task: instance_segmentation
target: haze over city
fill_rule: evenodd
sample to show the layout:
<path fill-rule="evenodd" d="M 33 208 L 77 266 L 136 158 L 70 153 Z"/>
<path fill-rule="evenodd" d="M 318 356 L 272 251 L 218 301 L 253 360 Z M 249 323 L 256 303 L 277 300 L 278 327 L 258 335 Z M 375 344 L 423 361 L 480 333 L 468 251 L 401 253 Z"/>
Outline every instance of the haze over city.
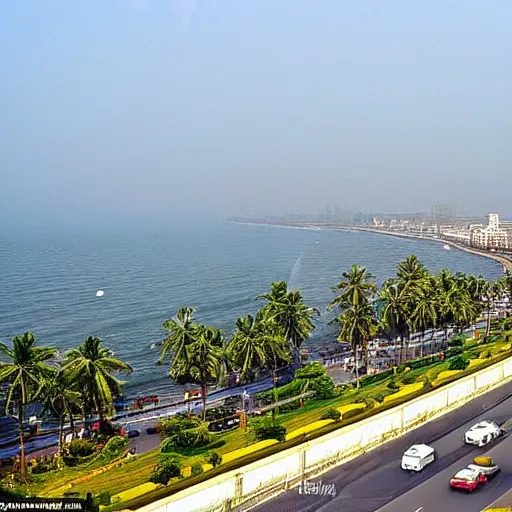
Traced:
<path fill-rule="evenodd" d="M 204 0 L 175 2 L 162 0 L 6 2 L 0 18 L 0 54 L 3 78 L 0 82 L 0 221 L 3 226 L 122 221 L 133 219 L 148 221 L 187 217 L 219 218 L 250 213 L 322 210 L 327 202 L 378 212 L 428 211 L 434 203 L 453 202 L 461 214 L 484 214 L 492 210 L 511 217 L 509 180 L 512 167 L 511 72 L 510 62 L 512 5 L 505 1 L 358 2 L 281 0 L 235 1 Z"/>

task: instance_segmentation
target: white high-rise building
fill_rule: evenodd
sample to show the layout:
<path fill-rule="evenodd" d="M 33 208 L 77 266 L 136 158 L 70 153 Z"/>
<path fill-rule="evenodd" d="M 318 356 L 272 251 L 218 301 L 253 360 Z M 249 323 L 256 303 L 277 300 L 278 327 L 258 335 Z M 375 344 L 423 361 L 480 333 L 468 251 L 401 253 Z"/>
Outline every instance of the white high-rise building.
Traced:
<path fill-rule="evenodd" d="M 475 247 L 487 249 L 494 249 L 509 248 L 509 239 L 507 230 L 500 228 L 499 218 L 498 214 L 493 213 L 489 215 L 489 221 L 487 227 L 476 228 L 471 231 L 471 245 Z"/>

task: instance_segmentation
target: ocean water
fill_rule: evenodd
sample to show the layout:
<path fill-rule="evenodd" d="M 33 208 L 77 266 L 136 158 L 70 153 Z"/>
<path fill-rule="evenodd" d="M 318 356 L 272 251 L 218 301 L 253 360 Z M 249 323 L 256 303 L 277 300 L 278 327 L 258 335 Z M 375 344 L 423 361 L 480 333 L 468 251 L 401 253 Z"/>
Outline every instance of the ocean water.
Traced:
<path fill-rule="evenodd" d="M 455 250 L 446 251 L 440 243 L 392 237 L 377 234 L 335 230 L 313 230 L 220 222 L 206 225 L 117 232 L 79 232 L 72 234 L 0 236 L 0 339 L 6 341 L 14 335 L 30 330 L 36 335 L 40 344 L 54 346 L 62 351 L 81 342 L 89 335 L 99 336 L 118 356 L 131 364 L 135 371 L 127 380 L 126 394 L 153 394 L 182 396 L 182 390 L 167 378 L 165 366 L 156 366 L 159 349 L 151 349 L 151 344 L 164 338 L 162 323 L 184 305 L 195 307 L 198 321 L 220 327 L 229 335 L 233 331 L 237 317 L 256 311 L 264 302 L 254 300 L 257 295 L 268 290 L 273 281 L 286 280 L 292 288 L 301 290 L 307 304 L 322 310 L 317 331 L 308 343 L 312 345 L 335 341 L 335 327 L 326 325 L 330 317 L 324 310 L 333 296 L 332 287 L 353 263 L 366 266 L 380 282 L 394 274 L 398 260 L 415 253 L 432 272 L 444 268 L 497 278 L 502 275 L 502 266 L 492 260 Z M 96 290 L 104 290 L 103 297 L 96 297 Z"/>

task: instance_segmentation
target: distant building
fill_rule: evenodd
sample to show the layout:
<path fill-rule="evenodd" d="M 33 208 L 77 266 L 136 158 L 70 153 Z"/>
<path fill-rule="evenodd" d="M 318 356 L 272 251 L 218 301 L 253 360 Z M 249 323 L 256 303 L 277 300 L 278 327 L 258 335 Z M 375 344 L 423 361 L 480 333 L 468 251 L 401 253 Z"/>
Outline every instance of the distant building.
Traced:
<path fill-rule="evenodd" d="M 498 214 L 493 213 L 489 215 L 488 227 L 474 227 L 470 232 L 470 244 L 475 247 L 486 249 L 509 249 L 509 240 L 508 231 L 500 227 L 499 216 Z"/>

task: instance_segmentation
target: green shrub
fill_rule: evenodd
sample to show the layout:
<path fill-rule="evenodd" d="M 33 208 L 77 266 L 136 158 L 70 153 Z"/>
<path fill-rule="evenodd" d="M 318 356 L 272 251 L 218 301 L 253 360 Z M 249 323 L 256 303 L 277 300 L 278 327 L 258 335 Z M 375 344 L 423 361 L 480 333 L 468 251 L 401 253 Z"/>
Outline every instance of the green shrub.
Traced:
<path fill-rule="evenodd" d="M 163 453 L 172 453 L 176 450 L 176 446 L 174 443 L 173 438 L 166 438 L 161 442 L 160 447 L 160 452 Z"/>
<path fill-rule="evenodd" d="M 430 380 L 428 378 L 424 380 L 423 387 L 424 388 L 422 388 L 424 392 L 428 392 L 428 391 L 432 390 L 433 386 Z"/>
<path fill-rule="evenodd" d="M 301 405 L 300 399 L 279 406 L 279 411 L 281 412 L 285 412 L 299 409 Z"/>
<path fill-rule="evenodd" d="M 362 377 L 359 382 L 361 388 L 372 384 L 386 379 L 392 376 L 394 372 L 392 368 L 380 372 Z"/>
<path fill-rule="evenodd" d="M 415 375 L 406 375 L 401 379 L 403 384 L 407 385 L 412 384 L 415 382 L 416 382 L 417 378 Z"/>
<path fill-rule="evenodd" d="M 203 468 L 201 464 L 199 463 L 193 463 L 191 467 L 191 476 L 195 476 L 199 475 L 203 473 Z"/>
<path fill-rule="evenodd" d="M 379 403 L 383 403 L 385 396 L 388 396 L 384 393 L 378 392 L 373 395 L 374 400 L 375 400 Z M 347 417 L 346 414 L 344 419 L 348 418 Z M 347 411 L 350 412 L 352 411 Z"/>
<path fill-rule="evenodd" d="M 412 370 L 426 367 L 435 364 L 439 362 L 439 358 L 433 355 L 409 361 L 406 363 L 400 365 L 397 369 L 397 373 L 403 373 L 408 366 Z"/>
<path fill-rule="evenodd" d="M 73 439 L 68 447 L 69 453 L 72 457 L 86 457 L 94 453 L 95 449 L 95 445 L 91 442 L 83 439 Z"/>
<path fill-rule="evenodd" d="M 232 408 L 212 408 L 207 410 L 206 415 L 206 421 L 212 421 L 222 419 L 228 417 L 236 415 L 236 409 Z"/>
<path fill-rule="evenodd" d="M 466 337 L 462 334 L 456 334 L 449 340 L 448 345 L 450 347 L 460 347 L 464 345 L 466 341 Z"/>
<path fill-rule="evenodd" d="M 325 399 L 332 398 L 336 396 L 334 381 L 331 377 L 327 375 L 323 375 L 314 379 L 310 382 L 310 389 L 314 392 L 314 396 L 320 399 Z"/>
<path fill-rule="evenodd" d="M 343 415 L 343 420 L 344 420 L 355 417 L 361 414 L 365 409 L 359 408 L 361 409 L 353 409 L 346 411 Z"/>
<path fill-rule="evenodd" d="M 128 446 L 129 442 L 125 437 L 120 436 L 116 436 L 108 440 L 102 450 L 102 453 L 111 456 L 121 455 Z"/>
<path fill-rule="evenodd" d="M 449 370 L 465 370 L 469 365 L 469 361 L 465 358 L 462 356 L 456 356 L 450 361 Z"/>
<path fill-rule="evenodd" d="M 296 396 L 301 394 L 305 382 L 298 379 L 296 379 L 276 389 L 278 399 L 282 400 Z M 261 392 L 256 394 L 256 399 L 264 401 L 266 403 L 270 403 L 274 401 L 274 389 Z"/>
<path fill-rule="evenodd" d="M 326 368 L 319 362 L 307 363 L 303 368 L 295 370 L 295 379 L 306 379 L 311 380 L 323 376 L 327 374 Z"/>
<path fill-rule="evenodd" d="M 341 412 L 334 408 L 330 408 L 322 415 L 321 419 L 324 420 L 332 420 L 339 421 L 341 417 Z"/>
<path fill-rule="evenodd" d="M 111 503 L 111 494 L 109 491 L 105 490 L 103 491 L 102 491 L 94 497 L 94 504 L 97 506 L 109 506 Z"/>
<path fill-rule="evenodd" d="M 214 451 L 212 451 L 207 454 L 204 459 L 205 459 L 206 463 L 211 464 L 214 468 L 218 466 L 222 463 L 222 456 L 218 453 Z"/>
<path fill-rule="evenodd" d="M 452 347 L 445 351 L 445 357 L 446 359 L 457 356 L 463 353 L 464 351 L 465 350 L 461 347 Z"/>
<path fill-rule="evenodd" d="M 399 387 L 396 383 L 396 382 L 392 380 L 387 384 L 387 388 L 394 390 L 400 389 L 399 388 Z"/>
<path fill-rule="evenodd" d="M 208 444 L 207 447 L 211 450 L 222 447 L 223 446 L 226 444 L 226 440 L 222 439 L 219 439 L 215 441 Z"/>
<path fill-rule="evenodd" d="M 40 474 L 58 469 L 59 466 L 57 457 L 51 456 L 43 456 L 29 461 L 28 466 L 32 474 Z"/>
<path fill-rule="evenodd" d="M 199 419 L 191 418 L 190 419 L 177 416 L 169 419 L 163 419 L 158 425 L 161 435 L 165 437 L 170 437 L 179 433 L 180 432 L 196 428 L 202 423 Z"/>
<path fill-rule="evenodd" d="M 488 351 L 484 353 L 483 351 L 481 354 L 484 359 L 488 359 L 492 357 L 492 353 L 489 349 Z"/>
<path fill-rule="evenodd" d="M 260 441 L 270 439 L 274 439 L 280 442 L 285 441 L 286 435 L 286 426 L 276 424 L 271 421 L 273 420 L 262 420 L 264 421 L 254 423 L 253 430 L 257 441 Z"/>
<path fill-rule="evenodd" d="M 172 452 L 177 449 L 194 448 L 205 446 L 211 443 L 212 439 L 212 434 L 210 434 L 206 428 L 202 427 L 192 430 L 185 430 L 179 431 L 174 435 L 165 439 L 164 440 L 161 445 L 161 452 Z"/>
<path fill-rule="evenodd" d="M 159 463 L 153 470 L 150 476 L 150 482 L 157 484 L 161 484 L 166 485 L 171 478 L 181 477 L 181 464 L 177 461 L 171 458 L 160 461 Z"/>

